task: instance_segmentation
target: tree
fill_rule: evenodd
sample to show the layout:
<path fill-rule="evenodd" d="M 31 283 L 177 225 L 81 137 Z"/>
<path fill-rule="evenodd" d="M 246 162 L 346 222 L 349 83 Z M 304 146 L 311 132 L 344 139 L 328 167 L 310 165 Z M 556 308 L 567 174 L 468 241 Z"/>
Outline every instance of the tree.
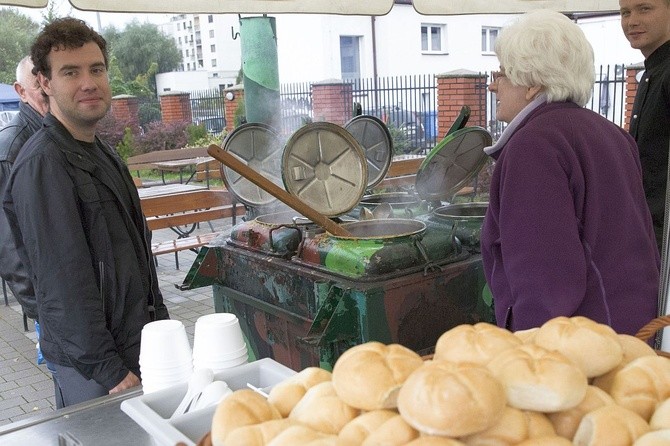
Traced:
<path fill-rule="evenodd" d="M 155 73 L 173 71 L 178 67 L 181 60 L 181 54 L 173 40 L 160 32 L 156 25 L 148 23 L 140 23 L 135 20 L 127 24 L 123 32 L 116 34 L 109 33 L 112 52 L 118 63 L 119 70 L 126 81 L 137 81 L 141 85 L 144 81 L 143 76 L 154 93 L 156 88 Z"/>
<path fill-rule="evenodd" d="M 31 44 L 40 28 L 38 24 L 29 17 L 12 8 L 8 8 L 0 10 L 0 40 L 0 82 L 11 84 L 15 81 L 17 64 L 24 57 L 29 54 Z"/>

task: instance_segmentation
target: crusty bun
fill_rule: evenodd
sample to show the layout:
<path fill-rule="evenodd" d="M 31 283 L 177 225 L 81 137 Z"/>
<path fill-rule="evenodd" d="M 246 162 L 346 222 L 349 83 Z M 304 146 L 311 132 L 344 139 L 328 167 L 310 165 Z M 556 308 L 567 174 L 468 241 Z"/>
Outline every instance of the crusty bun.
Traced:
<path fill-rule="evenodd" d="M 388 420 L 398 415 L 398 413 L 394 411 L 381 409 L 367 412 L 357 417 L 345 425 L 339 432 L 339 438 L 344 441 L 353 444 L 359 445 L 375 430 Z"/>
<path fill-rule="evenodd" d="M 337 435 L 344 426 L 360 414 L 359 410 L 348 405 L 338 397 L 334 389 L 331 381 L 326 381 L 316 385 L 309 389 L 305 395 L 290 413 L 289 418 L 320 432 L 332 435 Z"/>
<path fill-rule="evenodd" d="M 257 424 L 245 426 L 235 429 L 225 438 L 225 446 L 264 446 L 286 429 L 294 424 L 290 420 L 286 419 L 278 419 L 264 422 Z"/>
<path fill-rule="evenodd" d="M 621 369 L 615 376 L 611 388 L 610 393 L 616 403 L 637 413 L 645 420 L 649 420 L 657 404 L 670 397 L 670 359 L 659 356 L 643 356 L 632 361 Z"/>
<path fill-rule="evenodd" d="M 623 350 L 616 333 L 612 328 L 606 325 L 597 323 L 585 317 L 576 316 L 571 318 L 565 317 L 556 317 L 544 323 L 540 328 L 535 337 L 534 343 L 548 350 L 558 351 L 578 365 L 589 378 L 599 376 L 611 370 L 619 364 L 623 357 Z"/>
<path fill-rule="evenodd" d="M 522 330 L 518 330 L 513 333 L 518 338 L 525 344 L 533 344 L 537 333 L 539 331 L 539 327 L 533 327 L 533 328 Z"/>
<path fill-rule="evenodd" d="M 537 437 L 531 438 L 520 443 L 515 446 L 572 446 L 573 443 L 569 440 L 559 436 L 545 436 L 543 437 Z"/>
<path fill-rule="evenodd" d="M 465 324 L 454 327 L 441 335 L 436 344 L 434 358 L 436 360 L 446 360 L 454 362 L 468 362 L 485 365 L 500 352 L 522 344 L 521 339 L 504 329 L 488 323 L 481 322 L 473 325 Z"/>
<path fill-rule="evenodd" d="M 412 428 L 400 415 L 396 415 L 385 422 L 371 433 L 362 444 L 362 446 L 399 446 L 407 444 L 410 441 L 419 437 L 419 432 Z"/>
<path fill-rule="evenodd" d="M 455 439 L 451 439 L 446 437 L 430 436 L 422 436 L 418 438 L 407 443 L 406 446 L 466 446 L 465 444 Z"/>
<path fill-rule="evenodd" d="M 307 390 L 315 385 L 325 381 L 330 381 L 332 376 L 330 372 L 318 367 L 308 367 L 295 375 L 279 383 L 272 388 L 268 397 L 268 401 L 276 407 L 283 417 L 287 417 L 295 406 L 305 394 Z"/>
<path fill-rule="evenodd" d="M 493 426 L 501 417 L 506 403 L 504 390 L 501 384 L 485 367 L 469 363 L 456 363 L 435 360 L 419 368 L 409 377 L 400 391 L 398 402 L 398 410 L 405 420 L 416 429 L 428 435 L 459 437 L 473 434 Z"/>
<path fill-rule="evenodd" d="M 292 425 L 286 429 L 270 441 L 267 445 L 272 446 L 341 446 L 337 436 L 323 433 L 302 425 Z"/>
<path fill-rule="evenodd" d="M 573 444 L 580 446 L 599 446 L 603 445 L 612 446 L 627 446 L 633 444 L 635 440 L 649 431 L 649 427 L 646 421 L 634 412 L 615 404 L 609 404 L 601 407 L 585 415 L 580 423 L 573 439 Z"/>
<path fill-rule="evenodd" d="M 649 422 L 651 429 L 654 430 L 670 429 L 670 399 L 666 399 L 657 405 L 653 414 Z"/>
<path fill-rule="evenodd" d="M 423 361 L 419 355 L 411 350 L 398 344 L 385 345 L 378 342 L 368 342 L 348 349 L 339 357 L 333 368 L 332 381 L 338 396 L 345 402 L 351 406 L 368 411 L 379 409 L 394 409 L 397 405 L 397 395 L 406 378 L 416 369 L 422 365 Z"/>
<path fill-rule="evenodd" d="M 522 441 L 533 437 L 555 435 L 554 429 L 551 423 L 543 413 L 523 411 L 512 407 L 506 406 L 501 417 L 496 424 L 485 430 L 468 436 L 462 437 L 461 440 L 469 445 L 515 445 Z"/>
<path fill-rule="evenodd" d="M 607 404 L 614 404 L 612 397 L 602 390 L 594 386 L 588 386 L 586 395 L 578 405 L 572 408 L 566 410 L 547 414 L 549 419 L 553 425 L 557 434 L 568 439 L 572 439 L 583 417 L 588 413 Z"/>
<path fill-rule="evenodd" d="M 656 352 L 645 342 L 633 336 L 624 334 L 619 334 L 618 337 L 623 350 L 623 356 L 622 360 L 615 368 L 600 376 L 595 377 L 592 384 L 602 389 L 606 392 L 610 391 L 613 380 L 616 373 L 633 360 L 643 356 L 656 356 Z"/>
<path fill-rule="evenodd" d="M 235 392 L 220 402 L 216 409 L 212 420 L 211 437 L 213 446 L 224 446 L 226 437 L 234 430 L 240 427 L 261 423 L 262 422 L 281 418 L 281 416 L 276 408 L 269 403 L 265 398 L 256 392 L 248 389 L 242 389 Z"/>
<path fill-rule="evenodd" d="M 662 430 L 652 431 L 645 434 L 640 437 L 635 441 L 634 446 L 666 446 L 670 445 L 670 429 L 664 429 Z"/>
<path fill-rule="evenodd" d="M 489 363 L 488 367 L 496 378 L 502 383 L 506 393 L 508 405 L 519 409 L 543 412 L 552 412 L 564 410 L 574 407 L 584 398 L 588 384 L 587 379 L 582 370 L 560 353 L 554 351 L 550 351 L 535 345 L 524 345 L 502 352 Z"/>

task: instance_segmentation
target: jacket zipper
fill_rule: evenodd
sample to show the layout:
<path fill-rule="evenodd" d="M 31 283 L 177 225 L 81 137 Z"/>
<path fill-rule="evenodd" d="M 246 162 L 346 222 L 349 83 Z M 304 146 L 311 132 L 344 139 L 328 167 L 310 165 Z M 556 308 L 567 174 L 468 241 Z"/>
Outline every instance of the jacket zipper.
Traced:
<path fill-rule="evenodd" d="M 105 282 L 104 278 L 105 268 L 104 262 L 100 261 L 99 264 L 99 275 L 100 273 L 99 282 L 99 289 L 102 305 L 103 314 L 107 315 L 106 314 L 105 295 L 105 290 L 104 286 Z"/>

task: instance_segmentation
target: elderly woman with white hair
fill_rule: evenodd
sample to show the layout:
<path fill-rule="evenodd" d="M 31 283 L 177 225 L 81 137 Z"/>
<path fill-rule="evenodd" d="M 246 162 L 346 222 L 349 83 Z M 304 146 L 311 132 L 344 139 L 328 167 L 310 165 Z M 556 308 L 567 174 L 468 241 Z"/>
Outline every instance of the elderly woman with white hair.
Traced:
<path fill-rule="evenodd" d="M 481 244 L 485 275 L 493 295 L 497 325 L 513 330 L 535 327 L 556 316 L 584 316 L 608 325 L 620 333 L 634 334 L 647 322 L 656 317 L 659 280 L 659 257 L 642 183 L 637 145 L 626 131 L 584 107 L 590 97 L 594 82 L 593 51 L 580 28 L 561 13 L 542 10 L 526 14 L 501 32 L 495 46 L 501 71 L 494 73 L 488 90 L 495 93 L 498 119 L 509 123 L 499 140 L 484 151 L 496 160 L 491 182 L 490 201 L 482 229 Z"/>

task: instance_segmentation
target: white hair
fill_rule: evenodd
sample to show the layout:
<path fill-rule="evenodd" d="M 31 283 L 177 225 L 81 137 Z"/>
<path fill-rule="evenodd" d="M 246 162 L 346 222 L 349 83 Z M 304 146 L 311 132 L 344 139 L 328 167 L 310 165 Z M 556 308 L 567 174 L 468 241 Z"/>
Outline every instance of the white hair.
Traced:
<path fill-rule="evenodd" d="M 33 64 L 30 56 L 25 56 L 18 64 L 16 70 L 16 81 L 25 87 L 27 82 L 34 82 L 34 76 L 32 73 Z"/>
<path fill-rule="evenodd" d="M 546 10 L 537 10 L 524 15 L 511 25 L 503 29 L 497 40 L 495 48 L 501 67 L 505 70 L 505 74 L 514 85 L 529 87 L 541 87 L 547 96 L 547 102 L 572 101 L 583 107 L 591 97 L 595 78 L 593 49 L 580 28 L 562 13 Z"/>

